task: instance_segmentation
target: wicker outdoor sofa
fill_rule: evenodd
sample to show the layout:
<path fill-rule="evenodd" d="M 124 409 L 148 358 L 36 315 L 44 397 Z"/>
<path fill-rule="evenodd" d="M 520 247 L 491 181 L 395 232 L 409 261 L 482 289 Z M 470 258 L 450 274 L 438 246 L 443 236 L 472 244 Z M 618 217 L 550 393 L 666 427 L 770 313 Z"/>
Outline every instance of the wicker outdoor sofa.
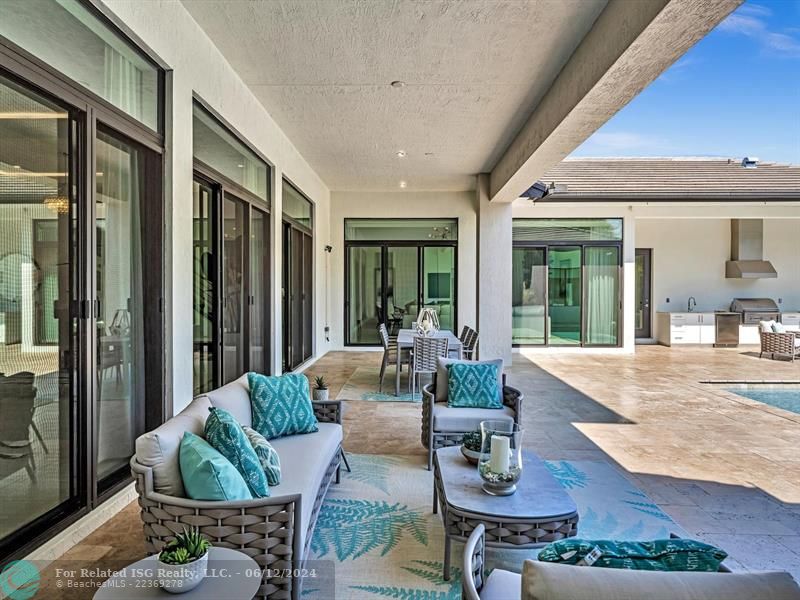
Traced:
<path fill-rule="evenodd" d="M 244 377 L 196 398 L 180 413 L 156 429 L 136 439 L 136 453 L 131 460 L 131 467 L 136 484 L 144 529 L 146 551 L 155 553 L 185 527 L 196 527 L 216 546 L 236 549 L 252 557 L 265 572 L 257 597 L 271 600 L 298 599 L 303 581 L 284 575 L 304 567 L 321 504 L 334 477 L 339 481 L 342 450 L 341 404 L 337 401 L 313 402 L 319 432 L 273 439 L 271 443 L 281 457 L 282 477 L 281 484 L 270 488 L 271 497 L 240 501 L 198 501 L 185 498 L 178 457 L 180 441 L 186 430 L 201 436 L 210 406 L 225 408 L 243 425 L 252 425 L 248 379 Z"/>
<path fill-rule="evenodd" d="M 428 451 L 428 470 L 432 469 L 433 454 L 436 449 L 461 444 L 464 434 L 475 430 L 483 420 L 512 419 L 517 425 L 521 424 L 523 394 L 518 390 L 506 384 L 506 373 L 502 377 L 503 409 L 455 408 L 447 406 L 446 395 L 437 399 L 437 380 L 439 375 L 434 376 L 434 382 L 422 388 L 422 415 L 421 442 Z"/>

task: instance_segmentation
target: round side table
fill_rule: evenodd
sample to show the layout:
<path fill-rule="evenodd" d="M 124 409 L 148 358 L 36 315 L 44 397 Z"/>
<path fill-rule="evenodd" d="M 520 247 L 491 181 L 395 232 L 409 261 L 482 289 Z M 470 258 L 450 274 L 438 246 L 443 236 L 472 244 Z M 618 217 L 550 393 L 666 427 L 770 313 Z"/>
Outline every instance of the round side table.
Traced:
<path fill-rule="evenodd" d="M 162 589 L 147 576 L 142 576 L 142 572 L 155 574 L 158 555 L 153 555 L 133 563 L 107 580 L 94 596 L 94 600 L 143 600 L 151 598 L 185 600 L 252 600 L 259 588 L 261 581 L 260 567 L 252 558 L 241 552 L 225 548 L 212 547 L 209 551 L 208 566 L 208 576 L 195 588 L 187 592 L 179 594 L 170 593 Z"/>

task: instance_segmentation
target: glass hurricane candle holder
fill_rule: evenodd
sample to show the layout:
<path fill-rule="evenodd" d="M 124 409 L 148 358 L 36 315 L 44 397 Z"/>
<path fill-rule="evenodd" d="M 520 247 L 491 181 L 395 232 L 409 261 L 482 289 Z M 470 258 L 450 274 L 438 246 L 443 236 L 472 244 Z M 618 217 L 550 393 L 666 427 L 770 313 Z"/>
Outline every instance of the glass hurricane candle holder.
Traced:
<path fill-rule="evenodd" d="M 481 433 L 482 439 L 480 457 L 478 461 L 478 470 L 483 483 L 483 489 L 487 494 L 502 496 L 513 494 L 516 490 L 516 485 L 522 474 L 522 440 L 523 430 L 517 425 L 510 421 L 489 420 L 481 422 Z"/>

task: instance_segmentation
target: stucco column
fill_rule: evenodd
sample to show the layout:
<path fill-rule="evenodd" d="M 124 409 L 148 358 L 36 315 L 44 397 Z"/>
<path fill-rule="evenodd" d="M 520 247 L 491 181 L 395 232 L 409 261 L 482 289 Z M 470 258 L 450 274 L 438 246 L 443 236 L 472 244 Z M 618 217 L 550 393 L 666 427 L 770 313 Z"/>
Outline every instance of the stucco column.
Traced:
<path fill-rule="evenodd" d="M 271 260 L 270 264 L 272 305 L 270 328 L 271 333 L 270 348 L 271 373 L 277 375 L 282 373 L 283 332 L 282 327 L 283 302 L 282 285 L 283 274 L 282 213 L 282 192 L 283 172 L 278 166 L 272 168 L 270 183 L 271 213 L 271 230 L 270 234 Z"/>
<path fill-rule="evenodd" d="M 489 174 L 480 174 L 477 179 L 476 208 L 478 219 L 477 235 L 478 257 L 478 292 L 477 297 L 479 344 L 479 354 L 482 359 L 501 358 L 510 365 L 512 357 L 511 337 L 512 331 L 511 309 L 512 299 L 511 287 L 512 267 L 512 203 L 493 203 L 489 201 Z"/>
<path fill-rule="evenodd" d="M 623 218 L 623 347 L 626 352 L 635 352 L 636 281 L 635 262 L 636 236 L 635 237 L 636 219 L 631 213 Z"/>

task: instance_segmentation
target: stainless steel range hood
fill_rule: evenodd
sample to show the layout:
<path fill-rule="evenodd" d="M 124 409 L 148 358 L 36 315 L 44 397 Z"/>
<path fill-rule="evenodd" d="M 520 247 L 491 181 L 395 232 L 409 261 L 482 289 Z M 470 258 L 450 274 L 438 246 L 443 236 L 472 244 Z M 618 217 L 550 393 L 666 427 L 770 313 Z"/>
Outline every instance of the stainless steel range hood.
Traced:
<path fill-rule="evenodd" d="M 726 262 L 726 278 L 746 279 L 765 278 L 777 278 L 777 272 L 769 261 L 763 259 L 763 219 L 731 219 L 731 260 Z"/>

